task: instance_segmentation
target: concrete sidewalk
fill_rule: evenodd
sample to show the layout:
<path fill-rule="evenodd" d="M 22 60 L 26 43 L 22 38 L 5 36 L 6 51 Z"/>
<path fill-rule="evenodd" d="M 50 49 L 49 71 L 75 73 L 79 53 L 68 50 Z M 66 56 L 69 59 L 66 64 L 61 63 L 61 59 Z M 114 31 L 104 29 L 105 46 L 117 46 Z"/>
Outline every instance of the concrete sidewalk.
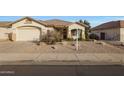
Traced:
<path fill-rule="evenodd" d="M 1 53 L 0 56 L 0 65 L 123 65 L 124 63 L 124 54 L 122 53 L 118 54 L 120 53 L 111 53 L 113 54 L 107 53 L 83 53 L 79 54 L 78 52 L 78 54 L 74 53 L 31 53 L 33 54 L 29 53 L 30 54 L 22 53 Z"/>

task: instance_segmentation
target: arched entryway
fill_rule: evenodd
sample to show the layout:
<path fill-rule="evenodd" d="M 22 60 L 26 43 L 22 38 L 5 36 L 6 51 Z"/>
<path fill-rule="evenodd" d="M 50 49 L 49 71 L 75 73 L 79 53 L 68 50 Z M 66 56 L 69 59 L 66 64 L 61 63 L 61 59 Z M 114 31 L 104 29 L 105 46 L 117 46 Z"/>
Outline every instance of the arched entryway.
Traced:
<path fill-rule="evenodd" d="M 81 39 L 82 37 L 82 29 L 71 29 L 71 37 L 74 38 L 72 39 L 77 38 L 77 30 L 78 32 L 78 39 Z"/>

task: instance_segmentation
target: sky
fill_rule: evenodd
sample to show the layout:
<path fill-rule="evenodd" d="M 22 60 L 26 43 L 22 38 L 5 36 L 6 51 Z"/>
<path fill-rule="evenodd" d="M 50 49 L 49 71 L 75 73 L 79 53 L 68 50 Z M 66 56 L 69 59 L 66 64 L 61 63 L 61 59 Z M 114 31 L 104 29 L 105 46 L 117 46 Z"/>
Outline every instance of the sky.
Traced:
<path fill-rule="evenodd" d="M 75 22 L 81 20 L 79 19 L 84 20 L 85 20 L 89 21 L 92 27 L 96 26 L 102 23 L 108 22 L 109 21 L 124 20 L 124 16 L 29 16 L 37 20 L 44 20 L 55 19 L 59 19 L 67 21 Z M 0 16 L 0 21 L 15 21 L 19 19 L 25 17 L 23 16 Z"/>

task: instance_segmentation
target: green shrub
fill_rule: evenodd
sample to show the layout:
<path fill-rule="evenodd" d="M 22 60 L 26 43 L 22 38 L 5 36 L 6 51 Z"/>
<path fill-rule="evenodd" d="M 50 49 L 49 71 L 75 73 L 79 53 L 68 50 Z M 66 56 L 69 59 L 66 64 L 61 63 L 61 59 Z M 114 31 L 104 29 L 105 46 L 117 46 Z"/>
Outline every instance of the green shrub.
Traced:
<path fill-rule="evenodd" d="M 47 44 L 55 44 L 56 42 L 60 42 L 61 41 L 61 37 L 59 33 L 55 31 L 50 31 L 52 32 L 48 32 L 50 33 L 46 35 L 45 40 Z"/>
<path fill-rule="evenodd" d="M 71 38 L 68 38 L 67 41 L 75 41 Z"/>
<path fill-rule="evenodd" d="M 56 38 L 54 37 L 49 37 L 47 40 L 47 44 L 51 44 L 49 45 L 54 44 L 56 43 Z"/>
<path fill-rule="evenodd" d="M 90 34 L 89 38 L 90 36 L 90 39 L 94 39 L 99 40 L 99 36 L 95 34 Z"/>

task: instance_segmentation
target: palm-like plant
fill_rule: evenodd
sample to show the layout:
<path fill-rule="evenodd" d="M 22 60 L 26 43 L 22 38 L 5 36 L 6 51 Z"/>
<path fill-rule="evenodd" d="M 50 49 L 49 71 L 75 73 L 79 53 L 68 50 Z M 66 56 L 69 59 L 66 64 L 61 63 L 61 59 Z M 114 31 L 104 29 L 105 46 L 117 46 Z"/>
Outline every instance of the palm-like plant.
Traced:
<path fill-rule="evenodd" d="M 89 32 L 91 31 L 91 27 L 90 23 L 86 20 L 82 21 L 83 20 L 79 20 L 79 24 L 80 23 L 87 25 L 87 27 L 85 29 L 85 36 L 86 40 L 89 40 Z"/>

